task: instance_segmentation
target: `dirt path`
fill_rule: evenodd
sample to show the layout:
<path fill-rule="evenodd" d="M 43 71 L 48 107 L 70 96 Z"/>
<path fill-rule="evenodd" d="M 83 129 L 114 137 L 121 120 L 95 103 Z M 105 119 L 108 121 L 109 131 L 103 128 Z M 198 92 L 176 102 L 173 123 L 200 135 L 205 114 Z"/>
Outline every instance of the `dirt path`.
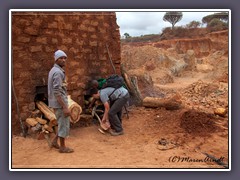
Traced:
<path fill-rule="evenodd" d="M 206 73 L 196 72 L 198 73 L 188 72 L 188 74 L 182 77 L 174 77 L 174 83 L 168 83 L 167 85 L 155 84 L 155 86 L 160 88 L 161 89 L 169 90 L 173 90 L 173 89 L 177 91 L 177 90 L 181 90 L 194 83 L 198 81 L 199 80 L 206 82 L 211 82 L 211 80 L 204 78 L 207 76 Z"/>
<path fill-rule="evenodd" d="M 203 160 L 207 157 L 201 152 L 206 152 L 214 156 L 219 159 L 222 158 L 224 163 L 228 163 L 228 133 L 226 129 L 219 129 L 215 132 L 205 132 L 205 134 L 195 135 L 188 134 L 180 125 L 181 121 L 180 118 L 186 109 L 174 111 L 168 111 L 164 109 L 149 109 L 137 107 L 132 107 L 129 114 L 130 118 L 123 117 L 123 123 L 125 134 L 117 137 L 110 136 L 109 134 L 102 135 L 97 129 L 97 125 L 93 125 L 88 127 L 76 127 L 71 129 L 71 134 L 67 141 L 67 145 L 74 148 L 75 152 L 70 154 L 61 154 L 55 149 L 50 149 L 46 140 L 39 140 L 29 137 L 25 138 L 17 136 L 12 137 L 12 168 L 222 168 L 224 167 L 208 160 Z M 161 140 L 168 142 L 167 146 L 162 145 Z M 195 161 L 202 161 L 204 162 L 193 162 Z"/>

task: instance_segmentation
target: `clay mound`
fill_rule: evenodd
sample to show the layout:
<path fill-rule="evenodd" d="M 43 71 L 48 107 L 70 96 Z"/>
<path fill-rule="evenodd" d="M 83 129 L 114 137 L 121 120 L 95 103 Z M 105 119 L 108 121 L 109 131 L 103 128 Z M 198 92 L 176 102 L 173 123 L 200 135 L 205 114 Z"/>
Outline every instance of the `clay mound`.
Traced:
<path fill-rule="evenodd" d="M 181 122 L 180 126 L 188 133 L 201 136 L 205 136 L 209 134 L 210 133 L 216 132 L 217 128 L 214 121 L 215 118 L 213 114 L 209 114 L 202 112 L 201 112 L 194 110 L 190 110 L 183 113 L 183 115 L 181 117 Z"/>

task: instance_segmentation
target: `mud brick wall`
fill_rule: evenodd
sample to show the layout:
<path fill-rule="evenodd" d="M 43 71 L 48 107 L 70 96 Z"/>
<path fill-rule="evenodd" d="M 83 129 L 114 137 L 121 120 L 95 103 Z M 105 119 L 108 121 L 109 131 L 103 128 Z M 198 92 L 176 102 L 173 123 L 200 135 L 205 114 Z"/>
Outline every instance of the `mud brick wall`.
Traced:
<path fill-rule="evenodd" d="M 116 22 L 116 16 L 115 12 L 12 12 L 11 16 L 12 22 L 11 21 L 12 56 L 12 70 L 13 74 L 12 78 L 18 102 L 12 94 L 12 129 L 13 133 L 17 133 L 21 131 L 17 109 L 17 101 L 19 106 L 20 116 L 23 121 L 28 117 L 35 108 L 34 99 L 36 95 L 36 87 L 47 85 L 48 77 L 48 73 L 54 64 L 54 52 L 58 49 L 65 51 L 68 56 L 66 67 L 66 73 L 68 85 L 68 92 L 72 99 L 83 106 L 84 95 L 88 89 L 89 83 L 92 79 L 103 77 L 103 79 L 114 72 L 110 63 L 111 58 L 119 75 L 120 71 L 120 63 L 121 59 L 120 52 L 120 38 L 119 27 Z M 108 55 L 107 46 L 109 50 Z"/>

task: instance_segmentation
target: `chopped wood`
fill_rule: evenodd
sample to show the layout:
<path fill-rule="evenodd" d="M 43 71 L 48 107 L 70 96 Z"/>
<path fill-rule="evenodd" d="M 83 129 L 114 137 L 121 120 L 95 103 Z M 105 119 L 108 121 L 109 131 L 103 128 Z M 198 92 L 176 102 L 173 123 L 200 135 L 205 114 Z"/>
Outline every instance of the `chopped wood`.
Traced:
<path fill-rule="evenodd" d="M 52 111 L 45 103 L 41 101 L 37 101 L 36 104 L 38 108 L 45 116 L 45 117 L 51 121 L 56 121 L 56 117 L 54 113 Z"/>
<path fill-rule="evenodd" d="M 27 124 L 33 127 L 34 126 L 38 124 L 38 121 L 34 118 L 27 118 L 26 121 Z"/>
<path fill-rule="evenodd" d="M 39 109 L 35 109 L 35 110 L 31 112 L 31 117 L 34 118 L 38 117 L 42 117 L 42 113 Z"/>
<path fill-rule="evenodd" d="M 57 121 L 51 121 L 47 124 L 51 127 L 57 126 Z"/>
<path fill-rule="evenodd" d="M 53 128 L 50 126 L 46 124 L 43 126 L 43 129 L 49 131 L 49 132 L 53 132 Z"/>
<path fill-rule="evenodd" d="M 80 114 L 82 113 L 82 109 L 80 105 L 71 99 L 71 96 L 68 96 L 68 107 L 71 113 L 70 121 L 73 123 L 75 123 L 79 121 L 80 119 Z"/>
<path fill-rule="evenodd" d="M 47 120 L 37 117 L 36 116 L 36 121 L 43 125 L 47 123 Z"/>

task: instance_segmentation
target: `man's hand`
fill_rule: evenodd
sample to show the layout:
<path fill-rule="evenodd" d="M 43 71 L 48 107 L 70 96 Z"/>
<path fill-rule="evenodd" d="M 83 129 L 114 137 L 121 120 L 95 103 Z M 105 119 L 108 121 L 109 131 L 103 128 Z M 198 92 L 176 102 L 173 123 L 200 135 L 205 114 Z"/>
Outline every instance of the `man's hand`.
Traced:
<path fill-rule="evenodd" d="M 102 123 L 106 123 L 106 119 L 104 117 L 102 120 Z"/>
<path fill-rule="evenodd" d="M 57 95 L 56 97 L 59 104 L 62 106 L 64 115 L 66 117 L 71 116 L 71 113 L 67 105 L 66 103 L 65 105 L 65 103 L 60 95 Z"/>
<path fill-rule="evenodd" d="M 71 110 L 70 112 L 69 108 L 65 107 L 67 108 L 63 108 L 64 116 L 66 117 L 71 116 Z"/>

